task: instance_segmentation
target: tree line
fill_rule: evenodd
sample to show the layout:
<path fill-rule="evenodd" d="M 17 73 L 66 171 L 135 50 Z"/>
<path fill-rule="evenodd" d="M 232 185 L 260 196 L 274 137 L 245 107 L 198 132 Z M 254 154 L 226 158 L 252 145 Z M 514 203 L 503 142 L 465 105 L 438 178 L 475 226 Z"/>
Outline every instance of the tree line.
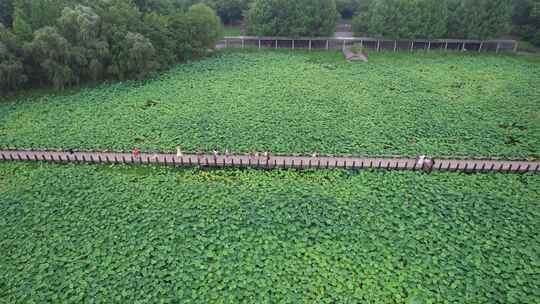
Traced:
<path fill-rule="evenodd" d="M 491 39 L 510 34 L 518 35 L 540 45 L 540 0 L 297 0 L 293 1 L 283 0 L 253 0 L 247 5 L 249 9 L 244 13 L 248 34 L 262 36 L 287 36 L 291 37 L 306 36 L 332 36 L 339 18 L 353 18 L 353 31 L 360 35 L 398 39 L 437 38 Z"/>
<path fill-rule="evenodd" d="M 202 3 L 175 7 L 160 7 L 150 5 L 162 2 L 156 1 L 106 0 L 45 0 L 41 1 L 27 0 L 14 0 L 11 4 L 10 14 L 3 13 L 0 25 L 0 90 L 4 92 L 11 91 L 27 86 L 50 86 L 61 90 L 70 85 L 76 85 L 82 82 L 94 82 L 106 79 L 142 79 L 154 71 L 166 68 L 174 63 L 204 56 L 214 47 L 222 34 L 221 22 L 214 10 Z M 6 0 L 2 0 L 2 7 L 6 6 Z"/>
<path fill-rule="evenodd" d="M 540 1 L 536 0 L 337 0 L 357 3 L 350 10 L 354 10 L 353 29 L 356 33 L 372 36 L 380 36 L 399 39 L 426 38 L 454 38 L 477 39 L 491 39 L 510 34 L 516 35 L 540 45 L 540 14 L 536 8 L 540 7 Z"/>

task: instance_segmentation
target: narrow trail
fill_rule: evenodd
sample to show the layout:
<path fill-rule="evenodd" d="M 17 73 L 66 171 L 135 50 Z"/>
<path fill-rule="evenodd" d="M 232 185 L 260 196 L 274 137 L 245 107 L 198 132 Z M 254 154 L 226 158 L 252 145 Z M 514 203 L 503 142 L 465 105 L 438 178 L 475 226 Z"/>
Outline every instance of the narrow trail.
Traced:
<path fill-rule="evenodd" d="M 0 161 L 40 162 L 88 164 L 118 164 L 141 165 L 152 164 L 182 167 L 239 168 L 284 169 L 290 168 L 299 169 L 346 169 L 351 170 L 370 169 L 425 171 L 473 172 L 536 173 L 540 173 L 540 161 L 510 161 L 498 160 L 430 159 L 423 163 L 416 159 L 404 158 L 337 157 L 270 156 L 227 155 L 185 154 L 179 156 L 175 154 L 151 153 L 143 153 L 136 155 L 128 153 L 102 152 L 37 151 L 32 150 L 0 150 Z"/>

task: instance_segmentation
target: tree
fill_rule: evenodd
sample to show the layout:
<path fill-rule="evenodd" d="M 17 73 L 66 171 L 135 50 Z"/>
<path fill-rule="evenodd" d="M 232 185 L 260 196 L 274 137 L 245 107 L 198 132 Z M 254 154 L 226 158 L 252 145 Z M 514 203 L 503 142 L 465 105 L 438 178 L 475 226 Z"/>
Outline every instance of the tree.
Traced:
<path fill-rule="evenodd" d="M 113 52 L 118 52 L 117 48 L 122 44 L 128 31 L 135 32 L 140 32 L 143 27 L 142 22 L 142 15 L 138 8 L 129 1 L 123 0 L 91 0 L 87 5 L 93 8 L 97 15 L 101 17 L 100 27 L 99 31 L 101 36 L 108 42 Z"/>
<path fill-rule="evenodd" d="M 121 79 L 133 78 L 142 79 L 145 77 L 157 67 L 157 63 L 154 59 L 155 53 L 155 49 L 150 40 L 139 33 L 128 32 L 122 44 L 122 50 L 114 59 L 114 67 Z"/>
<path fill-rule="evenodd" d="M 189 8 L 187 14 L 178 14 L 173 17 L 171 24 L 171 32 L 177 37 L 176 54 L 180 60 L 184 60 L 205 55 L 209 49 L 213 49 L 222 35 L 222 28 L 219 18 L 213 10 L 204 4 L 196 4 Z"/>
<path fill-rule="evenodd" d="M 134 0 L 134 3 L 138 8 L 141 12 L 149 13 L 151 12 L 155 12 L 164 13 L 172 9 L 172 5 L 171 1 L 167 0 Z"/>
<path fill-rule="evenodd" d="M 167 66 L 175 61 L 174 49 L 176 44 L 176 40 L 170 30 L 170 18 L 155 12 L 144 15 L 143 20 L 144 30 L 143 28 L 142 34 L 150 39 L 156 50 L 156 58 L 159 63 L 160 61 L 160 66 Z"/>
<path fill-rule="evenodd" d="M 32 28 L 28 20 L 29 19 L 25 11 L 25 4 L 23 0 L 17 0 L 14 4 L 13 26 L 13 31 L 19 40 L 24 42 L 32 40 L 32 32 L 33 34 Z"/>
<path fill-rule="evenodd" d="M 338 18 L 335 0 L 299 0 L 295 1 L 283 0 L 256 0 L 248 14 L 248 33 L 253 35 L 266 36 L 288 36 L 292 37 L 307 36 L 333 36 Z"/>
<path fill-rule="evenodd" d="M 71 53 L 71 46 L 67 40 L 59 34 L 57 29 L 53 27 L 45 27 L 35 32 L 33 41 L 24 46 L 25 48 L 42 70 L 47 80 L 57 89 L 63 90 L 67 84 L 71 83 L 73 79 L 73 72 L 70 67 Z"/>
<path fill-rule="evenodd" d="M 252 0 L 213 0 L 213 6 L 216 10 L 222 21 L 226 24 L 230 24 L 242 20 L 244 13 L 249 9 L 249 5 Z"/>
<path fill-rule="evenodd" d="M 440 38 L 446 38 L 448 31 L 448 4 L 446 0 L 423 0 L 418 3 L 419 7 L 420 16 L 419 24 L 414 33 L 415 38 L 425 38 L 429 39 Z"/>
<path fill-rule="evenodd" d="M 92 8 L 78 4 L 74 9 L 68 7 L 64 8 L 61 16 L 58 20 L 59 29 L 62 36 L 65 37 L 72 46 L 72 59 L 71 66 L 77 83 L 82 79 L 89 79 L 95 81 L 102 76 L 110 56 L 109 47 L 107 42 L 99 37 L 99 31 L 100 17 L 96 14 Z"/>
<path fill-rule="evenodd" d="M 526 40 L 529 40 L 535 44 L 540 45 L 540 1 L 530 0 L 513 0 L 512 17 L 512 22 L 514 27 L 513 32 L 518 35 L 522 37 Z"/>
<path fill-rule="evenodd" d="M 73 44 L 79 44 L 83 45 L 90 41 L 97 39 L 99 29 L 100 17 L 96 14 L 92 8 L 78 4 L 74 9 L 67 7 L 63 9 L 61 16 L 58 20 L 58 24 L 62 35 Z"/>
<path fill-rule="evenodd" d="M 448 6 L 445 0 L 380 0 L 373 3 L 365 14 L 360 15 L 353 20 L 353 30 L 356 32 L 366 32 L 371 35 L 376 36 L 381 36 L 395 39 L 434 38 L 439 38 L 445 36 L 447 32 Z"/>
<path fill-rule="evenodd" d="M 479 39 L 487 39 L 496 38 L 502 34 L 508 33 L 510 29 L 512 9 L 511 0 L 452 0 L 452 13 L 449 22 L 454 25 L 449 35 L 460 38 Z"/>
<path fill-rule="evenodd" d="M 17 89 L 27 81 L 22 62 L 20 58 L 16 57 L 17 41 L 15 36 L 0 23 L 0 92 L 9 92 Z"/>

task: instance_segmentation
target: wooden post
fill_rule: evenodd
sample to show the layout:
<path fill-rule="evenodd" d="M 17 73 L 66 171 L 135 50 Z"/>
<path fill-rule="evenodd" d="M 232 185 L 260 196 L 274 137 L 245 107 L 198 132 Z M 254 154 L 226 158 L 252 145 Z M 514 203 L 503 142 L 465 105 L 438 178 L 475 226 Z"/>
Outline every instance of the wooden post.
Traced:
<path fill-rule="evenodd" d="M 309 43 L 309 50 L 313 49 L 312 48 L 312 42 L 310 38 Z"/>
<path fill-rule="evenodd" d="M 278 47 L 278 40 L 276 39 L 275 45 L 275 49 L 279 48 Z"/>
<path fill-rule="evenodd" d="M 259 38 L 258 43 L 258 47 L 260 50 L 261 46 L 261 41 Z"/>

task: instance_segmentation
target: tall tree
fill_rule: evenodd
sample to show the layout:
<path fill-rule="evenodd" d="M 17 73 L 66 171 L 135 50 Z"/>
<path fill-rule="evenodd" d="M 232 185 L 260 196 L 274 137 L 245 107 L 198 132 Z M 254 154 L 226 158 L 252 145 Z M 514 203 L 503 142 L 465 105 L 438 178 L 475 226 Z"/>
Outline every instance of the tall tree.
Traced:
<path fill-rule="evenodd" d="M 16 37 L 0 23 L 0 92 L 7 92 L 16 90 L 27 81 L 22 62 L 16 55 L 16 50 L 18 47 Z"/>
<path fill-rule="evenodd" d="M 211 8 L 203 4 L 196 4 L 189 8 L 186 14 L 178 14 L 172 19 L 171 26 L 171 32 L 177 38 L 176 51 L 177 55 L 180 60 L 184 60 L 205 55 L 209 49 L 213 49 L 219 39 L 222 35 L 222 30 L 219 18 Z"/>
<path fill-rule="evenodd" d="M 445 36 L 447 31 L 448 8 L 445 0 L 378 0 L 371 5 L 366 15 L 362 16 L 362 20 L 355 20 L 354 26 L 354 30 L 358 32 L 364 29 L 371 35 L 398 39 L 403 38 L 411 39 L 416 38 L 439 38 Z"/>
<path fill-rule="evenodd" d="M 508 33 L 510 29 L 512 9 L 511 0 L 461 0 L 457 3 L 453 3 L 455 7 L 450 19 L 449 22 L 454 24 L 453 29 L 457 28 L 457 32 L 451 32 L 450 34 L 455 37 L 475 39 L 487 39 L 496 38 L 500 35 Z"/>
<path fill-rule="evenodd" d="M 160 65 L 164 67 L 167 66 L 175 61 L 174 49 L 176 44 L 175 34 L 170 31 L 170 18 L 155 12 L 144 14 L 143 21 L 144 29 L 142 30 L 142 34 L 150 39 L 156 50 L 156 58 Z"/>
<path fill-rule="evenodd" d="M 157 63 L 154 59 L 155 53 L 155 49 L 149 39 L 138 33 L 128 32 L 122 44 L 123 47 L 121 52 L 115 57 L 115 67 L 118 71 L 121 79 L 133 78 L 142 79 L 145 77 L 157 67 Z"/>
<path fill-rule="evenodd" d="M 540 45 L 540 1 L 534 0 L 513 0 L 512 17 L 512 22 L 514 27 L 512 32 L 520 36 L 525 40 L 529 40 L 538 45 Z"/>
<path fill-rule="evenodd" d="M 59 34 L 57 29 L 53 27 L 45 27 L 37 31 L 36 30 L 33 41 L 24 46 L 26 50 L 39 65 L 48 81 L 57 89 L 63 90 L 67 84 L 72 83 L 74 74 L 70 66 L 71 54 L 71 46 L 67 40 Z"/>
<path fill-rule="evenodd" d="M 103 73 L 110 56 L 109 47 L 107 42 L 99 37 L 99 25 L 101 21 L 100 17 L 96 14 L 92 8 L 82 5 L 78 5 L 73 8 L 65 7 L 61 16 L 58 20 L 59 30 L 62 36 L 66 38 L 73 47 L 72 52 L 73 60 L 71 65 L 77 83 L 83 79 L 90 79 L 95 82 Z"/>
<path fill-rule="evenodd" d="M 29 22 L 29 18 L 26 11 L 26 3 L 22 0 L 16 0 L 14 3 L 13 27 L 13 31 L 19 40 L 24 42 L 32 40 L 32 35 L 33 31 L 31 26 Z"/>
<path fill-rule="evenodd" d="M 299 0 L 295 1 L 283 0 L 256 0 L 249 12 L 248 17 L 248 33 L 263 36 L 289 36 L 293 37 L 304 36 L 333 36 L 338 18 L 335 0 Z"/>

